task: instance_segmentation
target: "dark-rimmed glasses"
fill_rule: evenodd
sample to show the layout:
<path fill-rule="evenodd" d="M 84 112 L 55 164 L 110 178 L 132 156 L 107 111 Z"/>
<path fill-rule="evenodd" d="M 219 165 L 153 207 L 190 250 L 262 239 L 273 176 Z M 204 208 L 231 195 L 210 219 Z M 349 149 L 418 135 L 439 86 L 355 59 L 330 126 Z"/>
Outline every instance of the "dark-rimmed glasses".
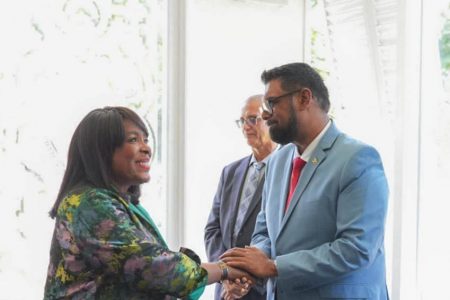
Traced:
<path fill-rule="evenodd" d="M 276 97 L 272 97 L 266 98 L 263 99 L 262 108 L 263 112 L 267 112 L 268 114 L 272 114 L 273 112 L 273 108 L 278 102 L 282 100 L 282 98 L 289 96 L 301 91 L 304 88 L 300 88 L 300 89 L 295 90 L 281 95 Z"/>
<path fill-rule="evenodd" d="M 257 124 L 258 120 L 260 120 L 262 119 L 261 116 L 251 116 L 245 119 L 243 118 L 236 120 L 235 121 L 238 128 L 242 128 L 244 126 L 244 122 L 245 123 L 250 126 L 254 126 Z"/>

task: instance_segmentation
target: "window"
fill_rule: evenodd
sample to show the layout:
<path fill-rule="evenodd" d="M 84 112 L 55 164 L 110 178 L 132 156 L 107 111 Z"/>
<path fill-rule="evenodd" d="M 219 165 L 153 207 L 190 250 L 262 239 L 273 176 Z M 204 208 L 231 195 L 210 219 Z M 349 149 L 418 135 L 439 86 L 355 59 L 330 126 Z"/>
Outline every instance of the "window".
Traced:
<path fill-rule="evenodd" d="M 450 267 L 450 241 L 442 235 L 443 230 L 450 228 L 450 220 L 448 216 L 450 205 L 448 198 L 450 191 L 450 99 L 450 0 L 438 0 L 423 5 L 422 42 L 422 67 L 421 82 L 422 90 L 420 102 L 420 166 L 419 178 L 418 253 L 418 286 L 420 299 L 439 299 L 447 292 L 446 285 L 447 271 Z"/>
<path fill-rule="evenodd" d="M 164 235 L 166 226 L 165 193 L 165 153 L 166 117 L 164 107 L 166 88 L 166 1 L 126 1 L 118 0 L 107 2 L 77 1 L 24 0 L 0 5 L 0 34 L 2 41 L 0 60 L 0 196 L 2 203 L 0 218 L 8 228 L 4 232 L 0 249 L 0 290 L 4 299 L 34 299 L 42 294 L 48 262 L 53 223 L 48 214 L 57 194 L 65 166 L 68 145 L 75 127 L 84 115 L 93 108 L 115 105 L 127 106 L 134 109 L 152 125 L 152 141 L 155 154 L 151 172 L 152 178 L 151 183 L 144 186 L 142 202 L 151 212 L 156 222 Z M 19 288 L 23 283 L 27 284 L 26 288 Z"/>
<path fill-rule="evenodd" d="M 450 0 L 430 1 L 394 1 L 388 0 L 370 1 L 354 0 L 332 1 L 308 0 L 306 4 L 305 33 L 305 58 L 324 74 L 328 82 L 334 105 L 332 112 L 339 126 L 352 134 L 377 146 L 382 155 L 389 180 L 391 195 L 385 242 L 387 257 L 387 268 L 388 284 L 393 299 L 440 299 L 446 292 L 446 272 L 450 267 L 450 244 L 441 232 L 450 226 L 447 214 L 449 207 L 446 197 L 450 192 L 448 184 L 450 180 L 450 122 L 448 117 L 450 113 Z"/>
<path fill-rule="evenodd" d="M 305 42 L 304 47 L 305 59 L 322 74 L 330 91 L 331 108 L 330 113 L 335 120 L 338 127 L 345 132 L 359 139 L 375 146 L 381 154 L 390 189 L 389 213 L 387 218 L 385 242 L 387 270 L 387 279 L 390 290 L 393 264 L 393 218 L 392 214 L 395 188 L 393 167 L 395 151 L 395 123 L 397 75 L 397 1 L 393 0 L 374 1 L 356 0 L 333 1 L 329 0 L 307 0 L 305 18 Z"/>

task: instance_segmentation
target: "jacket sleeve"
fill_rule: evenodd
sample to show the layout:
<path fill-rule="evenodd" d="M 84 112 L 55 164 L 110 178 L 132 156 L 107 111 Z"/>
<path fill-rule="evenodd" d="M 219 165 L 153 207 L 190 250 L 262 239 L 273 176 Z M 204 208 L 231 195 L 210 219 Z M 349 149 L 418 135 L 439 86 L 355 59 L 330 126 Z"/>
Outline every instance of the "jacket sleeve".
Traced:
<path fill-rule="evenodd" d="M 131 214 L 121 202 L 107 194 L 96 192 L 90 192 L 87 196 L 80 200 L 78 207 L 66 219 L 73 231 L 73 236 L 82 258 L 82 262 L 88 269 L 106 276 L 114 276 L 121 277 L 132 289 L 162 293 L 178 297 L 184 297 L 196 289 L 206 285 L 207 279 L 207 272 L 187 256 L 179 252 L 170 251 L 159 243 L 156 237 L 140 229 L 141 224 L 133 219 Z M 83 269 L 83 265 L 79 265 L 79 269 Z"/>
<path fill-rule="evenodd" d="M 212 208 L 209 215 L 205 230 L 204 238 L 206 253 L 209 261 L 214 262 L 219 260 L 219 256 L 225 252 L 226 248 L 223 242 L 221 226 L 220 213 L 221 205 L 223 194 L 223 187 L 225 182 L 226 174 L 225 168 L 222 172 L 218 187 L 216 193 L 214 197 Z"/>
<path fill-rule="evenodd" d="M 261 205 L 261 209 L 257 216 L 255 226 L 252 237 L 251 245 L 257 247 L 262 251 L 269 257 L 271 257 L 271 243 L 267 226 L 266 219 L 266 207 L 268 199 L 267 198 L 267 193 L 268 185 L 266 180 L 263 188 L 262 201 Z M 266 174 L 268 174 L 269 167 L 270 163 L 266 164 Z"/>

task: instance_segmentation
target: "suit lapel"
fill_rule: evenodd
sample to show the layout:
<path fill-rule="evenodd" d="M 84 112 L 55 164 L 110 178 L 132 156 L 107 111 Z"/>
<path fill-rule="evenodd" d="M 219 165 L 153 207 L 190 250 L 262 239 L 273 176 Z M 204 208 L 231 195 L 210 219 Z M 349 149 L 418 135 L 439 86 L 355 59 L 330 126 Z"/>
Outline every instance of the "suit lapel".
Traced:
<path fill-rule="evenodd" d="M 317 169 L 327 157 L 327 151 L 330 149 L 340 133 L 338 129 L 335 127 L 333 121 L 331 125 L 324 135 L 314 151 L 310 159 L 302 171 L 298 182 L 287 211 L 282 220 L 280 229 L 278 237 L 284 228 L 296 206 L 301 204 L 299 204 L 302 195 L 308 185 L 310 181 Z M 289 167 L 289 175 L 291 169 Z M 286 194 L 285 198 L 288 196 Z"/>
<path fill-rule="evenodd" d="M 233 177 L 230 181 L 232 185 L 229 205 L 226 209 L 226 213 L 228 214 L 227 218 L 223 218 L 224 220 L 227 219 L 229 220 L 228 225 L 227 236 L 225 240 L 230 242 L 229 248 L 231 247 L 232 239 L 233 232 L 236 219 L 237 212 L 239 207 L 240 196 L 241 192 L 245 179 L 245 177 L 251 156 L 246 158 L 248 159 L 243 159 L 237 167 Z"/>
<path fill-rule="evenodd" d="M 278 221 L 276 225 L 280 230 L 277 232 L 281 232 L 281 226 L 284 214 L 285 203 L 288 195 L 289 190 L 290 178 L 292 166 L 292 160 L 295 150 L 295 145 L 292 144 L 292 150 L 287 152 L 287 155 L 284 159 L 284 165 L 280 168 L 282 168 L 280 173 L 283 174 L 281 180 L 280 191 L 281 199 L 277 202 L 278 208 Z"/>
<path fill-rule="evenodd" d="M 319 165 L 325 160 L 326 156 L 325 152 L 320 149 L 320 153 L 316 153 L 312 156 L 310 161 L 309 160 L 302 171 L 295 190 L 293 195 L 289 206 L 282 220 L 281 231 L 291 215 L 293 211 L 300 201 L 301 196 Z M 314 163 L 310 162 L 313 160 L 316 162 Z M 319 151 L 314 151 L 317 152 Z"/>

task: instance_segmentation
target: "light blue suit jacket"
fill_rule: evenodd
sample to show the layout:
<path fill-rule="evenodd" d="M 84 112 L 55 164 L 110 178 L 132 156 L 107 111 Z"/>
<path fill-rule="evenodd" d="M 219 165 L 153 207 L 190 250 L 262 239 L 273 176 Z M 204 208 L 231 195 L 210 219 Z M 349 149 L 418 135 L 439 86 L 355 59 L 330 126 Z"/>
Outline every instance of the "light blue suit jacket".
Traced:
<path fill-rule="evenodd" d="M 276 260 L 278 276 L 269 280 L 268 287 L 268 299 L 274 299 L 277 293 L 277 300 L 290 299 L 308 300 L 321 299 L 388 299 L 385 278 L 384 231 L 388 195 L 388 186 L 379 154 L 374 148 L 353 139 L 340 132 L 333 122 L 322 138 L 302 172 L 288 210 L 284 215 L 284 208 L 289 186 L 292 159 L 295 151 L 295 145 L 289 144 L 273 154 L 266 167 L 266 179 L 263 192 L 262 208 L 258 216 L 251 243 L 264 251 L 269 256 Z"/>

